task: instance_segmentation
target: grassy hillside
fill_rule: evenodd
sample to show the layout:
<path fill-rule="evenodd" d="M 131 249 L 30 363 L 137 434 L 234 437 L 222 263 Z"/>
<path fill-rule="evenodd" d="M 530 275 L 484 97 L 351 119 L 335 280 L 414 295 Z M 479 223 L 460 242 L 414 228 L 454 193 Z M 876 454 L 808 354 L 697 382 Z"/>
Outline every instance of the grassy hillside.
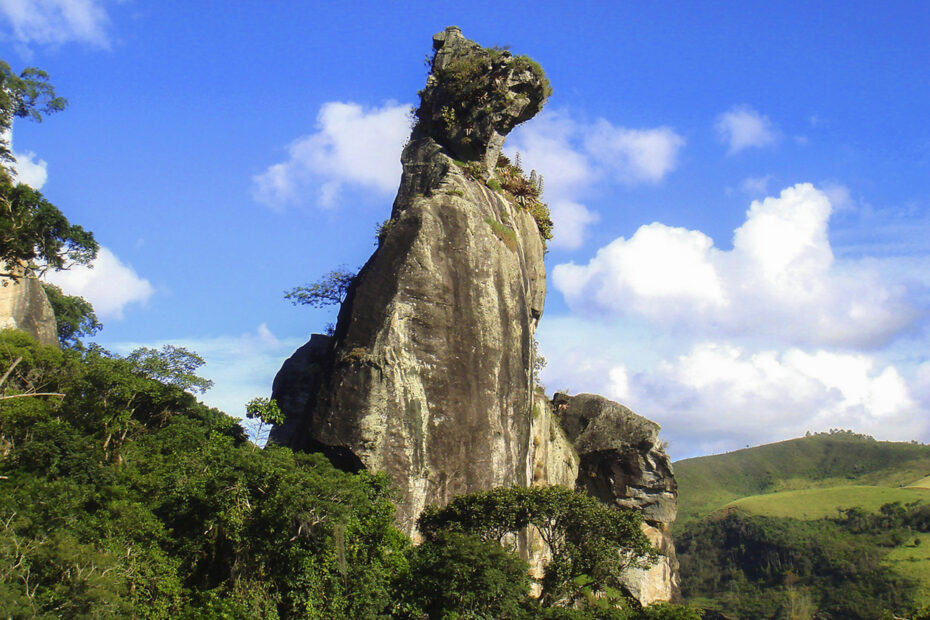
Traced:
<path fill-rule="evenodd" d="M 930 446 L 911 443 L 884 442 L 842 431 L 800 438 L 719 455 L 682 460 L 674 464 L 679 486 L 680 509 L 675 542 L 681 546 L 682 584 L 685 598 L 710 610 L 726 610 L 735 618 L 775 618 L 795 596 L 807 597 L 807 604 L 830 617 L 879 617 L 879 611 L 930 608 L 930 533 L 923 506 L 930 506 Z M 857 601 L 848 609 L 841 609 L 841 602 L 850 596 Z M 848 517 L 839 511 L 858 507 L 858 516 Z M 749 550 L 741 561 L 740 550 Z M 897 509 L 886 506 L 897 502 Z"/>
<path fill-rule="evenodd" d="M 786 491 L 745 497 L 727 504 L 722 510 L 737 509 L 752 515 L 776 517 L 787 517 L 805 520 L 825 518 L 835 518 L 839 516 L 839 509 L 858 507 L 868 512 L 877 512 L 882 505 L 895 502 L 906 504 L 916 501 L 930 501 L 930 490 L 921 489 L 850 485 L 844 486 Z"/>
<path fill-rule="evenodd" d="M 740 498 L 782 491 L 849 486 L 903 487 L 928 482 L 925 478 L 930 477 L 930 446 L 910 443 L 883 442 L 846 432 L 819 434 L 718 455 L 681 460 L 674 464 L 679 487 L 679 522 L 702 517 Z"/>

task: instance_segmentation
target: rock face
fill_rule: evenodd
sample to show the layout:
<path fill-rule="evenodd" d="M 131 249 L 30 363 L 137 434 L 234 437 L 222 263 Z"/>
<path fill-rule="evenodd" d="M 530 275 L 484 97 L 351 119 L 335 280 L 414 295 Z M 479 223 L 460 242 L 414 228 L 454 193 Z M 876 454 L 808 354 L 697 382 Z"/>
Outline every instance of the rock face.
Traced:
<path fill-rule="evenodd" d="M 403 529 L 412 534 L 416 518 L 427 503 L 445 503 L 457 494 L 509 484 L 525 484 L 532 401 L 533 334 L 545 300 L 544 246 L 534 217 L 469 173 L 453 159 L 478 165 L 478 176 L 489 173 L 487 152 L 498 151 L 507 132 L 541 107 L 544 88 L 532 71 L 520 68 L 510 53 L 490 54 L 451 28 L 436 36 L 433 76 L 422 96 L 421 119 L 402 155 L 403 175 L 390 220 L 385 224 L 379 248 L 357 276 L 342 307 L 334 337 L 327 342 L 317 337 L 291 358 L 277 378 L 273 394 L 289 417 L 287 423 L 273 432 L 272 440 L 299 448 L 322 450 L 344 465 L 387 471 L 400 489 L 399 519 Z M 458 109 L 450 81 L 435 76 L 458 68 L 457 62 L 477 63 L 481 69 L 472 79 L 479 83 L 496 80 L 519 93 L 475 116 L 471 129 L 443 122 L 441 109 Z"/>
<path fill-rule="evenodd" d="M 556 393 L 553 402 L 560 425 L 578 457 L 578 474 L 575 484 L 576 490 L 585 491 L 608 505 L 636 509 L 643 515 L 645 532 L 661 554 L 659 561 L 648 570 L 630 570 L 626 576 L 626 582 L 632 593 L 642 602 L 678 599 L 678 567 L 670 527 L 677 515 L 677 486 L 670 461 L 658 436 L 659 426 L 625 407 L 598 395 L 582 394 L 573 397 Z"/>
<path fill-rule="evenodd" d="M 418 122 L 402 154 L 403 174 L 390 219 L 382 226 L 378 248 L 350 285 L 333 336 L 316 335 L 285 362 L 275 380 L 272 394 L 286 415 L 286 422 L 272 431 L 271 441 L 294 448 L 322 452 L 346 471 L 364 468 L 387 472 L 399 490 L 398 517 L 400 528 L 415 537 L 415 520 L 427 503 L 445 504 L 456 495 L 507 485 L 560 485 L 588 490 L 607 503 L 641 509 L 651 527 L 667 540 L 667 526 L 674 518 L 675 481 L 657 438 L 658 426 L 603 398 L 593 410 L 584 397 L 560 397 L 557 407 L 534 388 L 534 335 L 545 301 L 544 235 L 551 224 L 531 180 L 499 154 L 507 133 L 539 111 L 550 90 L 539 65 L 505 51 L 485 49 L 464 38 L 457 27 L 435 35 L 432 69 L 417 112 Z M 673 595 L 674 551 L 671 547 L 664 587 L 645 579 L 642 600 L 667 600 Z M 548 551 L 528 535 L 521 546 L 525 557 L 538 562 Z"/>
<path fill-rule="evenodd" d="M 54 314 L 40 281 L 33 277 L 23 277 L 16 281 L 6 277 L 0 277 L 0 329 L 13 328 L 25 331 L 34 337 L 43 344 L 58 346 L 57 326 Z"/>

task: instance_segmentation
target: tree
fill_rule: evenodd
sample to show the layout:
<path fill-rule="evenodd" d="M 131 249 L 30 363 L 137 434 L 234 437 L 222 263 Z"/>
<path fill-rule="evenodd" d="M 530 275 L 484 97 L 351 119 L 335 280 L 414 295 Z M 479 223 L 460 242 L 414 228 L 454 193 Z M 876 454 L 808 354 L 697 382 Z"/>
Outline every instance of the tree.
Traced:
<path fill-rule="evenodd" d="M 41 123 L 44 114 L 49 114 L 63 110 L 67 104 L 67 100 L 56 95 L 54 88 L 48 81 L 49 77 L 45 71 L 32 67 L 26 68 L 18 75 L 14 74 L 7 63 L 0 59 L 0 136 L 0 158 L 7 166 L 14 161 L 8 138 L 14 118 L 27 118 Z"/>
<path fill-rule="evenodd" d="M 266 431 L 266 427 L 284 424 L 285 416 L 274 399 L 258 397 L 249 401 L 246 405 L 246 417 L 251 420 L 257 420 L 254 435 L 254 439 L 259 445 L 263 445 L 267 440 L 268 431 Z"/>
<path fill-rule="evenodd" d="M 96 256 L 98 245 L 91 233 L 76 225 L 72 225 L 56 206 L 45 200 L 40 192 L 23 184 L 15 182 L 12 173 L 14 161 L 9 138 L 14 118 L 25 118 L 41 122 L 43 115 L 63 110 L 67 100 L 57 96 L 45 72 L 34 68 L 27 68 L 17 77 L 5 62 L 0 62 L 0 168 L 0 275 L 16 281 L 27 275 L 41 274 L 50 269 L 57 270 L 66 269 L 75 264 L 90 265 Z"/>
<path fill-rule="evenodd" d="M 175 386 L 184 390 L 204 393 L 213 386 L 213 381 L 196 375 L 195 371 L 205 363 L 204 359 L 199 355 L 182 347 L 171 345 L 164 345 L 161 350 L 143 347 L 133 350 L 126 359 L 139 371 L 145 376 L 165 384 Z"/>
<path fill-rule="evenodd" d="M 403 593 L 412 600 L 414 609 L 426 613 L 431 618 L 512 618 L 521 614 L 521 604 L 527 599 L 529 592 L 528 564 L 495 542 L 487 542 L 477 536 L 453 532 L 441 532 L 431 539 L 425 541 L 412 551 L 410 563 L 410 582 Z M 420 613 L 413 613 L 413 617 L 420 617 Z"/>
<path fill-rule="evenodd" d="M 292 305 L 308 305 L 312 307 L 320 308 L 330 305 L 341 304 L 345 299 L 348 289 L 357 275 L 348 271 L 343 267 L 338 269 L 331 271 L 314 283 L 297 287 L 285 292 L 284 298 L 291 301 Z"/>
<path fill-rule="evenodd" d="M 583 600 L 587 592 L 598 595 L 614 589 L 620 591 L 626 589 L 619 577 L 626 568 L 650 566 L 656 560 L 656 552 L 641 529 L 642 517 L 635 511 L 608 507 L 588 495 L 557 486 L 527 488 L 519 487 L 501 488 L 459 496 L 443 508 L 428 506 L 418 519 L 418 527 L 425 536 L 432 539 L 442 532 L 459 532 L 474 535 L 486 541 L 505 542 L 513 539 L 524 528 L 533 527 L 550 549 L 552 560 L 546 565 L 542 584 L 542 600 L 547 606 L 565 599 L 570 601 Z"/>
<path fill-rule="evenodd" d="M 81 297 L 67 295 L 57 286 L 46 282 L 42 284 L 55 316 L 60 346 L 65 348 L 82 349 L 83 345 L 80 338 L 84 336 L 92 336 L 102 328 L 102 324 L 98 321 L 92 305 Z"/>

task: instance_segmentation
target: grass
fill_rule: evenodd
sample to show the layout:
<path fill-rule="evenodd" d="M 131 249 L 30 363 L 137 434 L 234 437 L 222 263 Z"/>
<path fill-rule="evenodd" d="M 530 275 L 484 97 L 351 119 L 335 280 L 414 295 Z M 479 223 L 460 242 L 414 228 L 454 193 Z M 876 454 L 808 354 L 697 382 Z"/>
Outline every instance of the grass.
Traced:
<path fill-rule="evenodd" d="M 907 545 L 902 545 L 891 550 L 885 560 L 891 568 L 901 575 L 907 578 L 918 580 L 920 584 L 916 599 L 917 607 L 925 607 L 930 606 L 930 533 L 916 533 L 914 538 L 920 540 L 921 544 L 915 546 L 912 542 Z"/>
<path fill-rule="evenodd" d="M 814 435 L 718 455 L 682 460 L 674 464 L 679 490 L 679 518 L 681 522 L 702 517 L 740 498 L 776 492 L 817 488 L 828 488 L 851 485 L 897 487 L 911 485 L 930 474 L 930 446 L 906 443 L 885 442 L 841 435 Z"/>
<path fill-rule="evenodd" d="M 907 485 L 909 488 L 913 488 L 930 489 L 930 476 L 929 476 Z"/>
<path fill-rule="evenodd" d="M 517 251 L 517 240 L 515 231 L 494 219 L 487 216 L 484 220 L 492 229 L 498 238 L 511 250 L 515 252 Z"/>
<path fill-rule="evenodd" d="M 873 486 L 847 486 L 807 489 L 772 493 L 741 498 L 726 505 L 720 510 L 737 509 L 755 515 L 777 517 L 787 517 L 805 520 L 838 517 L 840 508 L 859 507 L 869 512 L 877 512 L 882 505 L 892 502 L 900 502 L 904 504 L 919 500 L 930 501 L 930 490 Z"/>

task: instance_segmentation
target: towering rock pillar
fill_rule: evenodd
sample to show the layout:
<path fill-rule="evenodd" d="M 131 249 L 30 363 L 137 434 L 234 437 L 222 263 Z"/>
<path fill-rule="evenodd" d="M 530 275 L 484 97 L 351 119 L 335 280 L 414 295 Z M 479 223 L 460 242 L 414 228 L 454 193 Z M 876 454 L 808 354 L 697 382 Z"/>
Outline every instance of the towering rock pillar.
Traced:
<path fill-rule="evenodd" d="M 669 462 L 658 439 L 658 426 L 603 398 L 594 395 L 558 396 L 551 402 L 535 391 L 533 334 L 543 311 L 545 293 L 544 242 L 552 226 L 535 182 L 500 154 L 505 137 L 517 124 L 535 116 L 550 92 L 543 72 L 532 60 L 474 44 L 454 26 L 435 36 L 432 69 L 417 112 L 418 122 L 402 155 L 403 174 L 390 219 L 382 226 L 378 248 L 351 284 L 333 336 L 315 335 L 286 361 L 274 382 L 273 396 L 286 415 L 286 422 L 273 430 L 271 441 L 298 449 L 322 451 L 340 468 L 386 471 L 399 489 L 398 518 L 402 529 L 413 535 L 417 517 L 427 503 L 445 504 L 456 495 L 508 485 L 561 485 L 590 493 L 608 505 L 640 510 L 647 533 L 662 553 L 656 567 L 624 575 L 630 591 L 643 603 L 676 598 L 677 566 L 668 527 L 675 517 L 676 486 Z M 549 549 L 528 531 L 521 550 L 536 568 L 545 563 Z"/>
<path fill-rule="evenodd" d="M 402 155 L 403 175 L 390 219 L 384 224 L 379 247 L 354 280 L 341 311 L 333 338 L 316 337 L 288 362 L 276 378 L 274 395 L 288 415 L 287 423 L 273 432 L 271 440 L 298 448 L 322 450 L 343 467 L 361 466 L 388 473 L 400 490 L 399 521 L 408 534 L 413 532 L 416 518 L 426 503 L 445 503 L 455 495 L 502 485 L 527 484 L 526 465 L 532 409 L 533 334 L 545 300 L 544 248 L 540 228 L 550 225 L 543 214 L 531 215 L 519 198 L 501 189 L 497 164 L 504 137 L 518 124 L 540 111 L 549 87 L 538 65 L 508 52 L 481 48 L 452 27 L 435 36 L 432 69 L 417 115 L 418 122 Z"/>

